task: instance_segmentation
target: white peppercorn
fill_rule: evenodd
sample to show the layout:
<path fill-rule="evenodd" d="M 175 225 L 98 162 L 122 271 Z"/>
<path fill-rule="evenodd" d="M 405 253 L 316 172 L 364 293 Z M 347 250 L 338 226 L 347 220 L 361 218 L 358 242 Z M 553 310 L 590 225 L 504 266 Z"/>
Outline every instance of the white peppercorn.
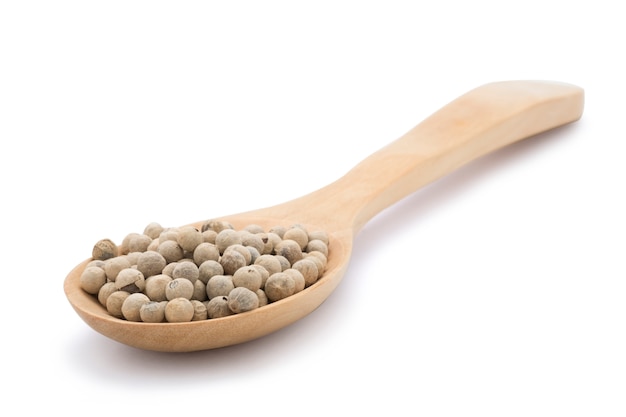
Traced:
<path fill-rule="evenodd" d="M 137 292 L 138 293 L 133 293 L 126 297 L 121 307 L 121 311 L 124 318 L 129 321 L 134 321 L 138 322 L 141 321 L 140 313 L 140 309 L 142 306 L 150 301 L 149 297 L 143 293 Z"/>
<path fill-rule="evenodd" d="M 267 279 L 270 275 L 266 268 L 261 265 L 257 264 L 253 264 L 255 265 L 250 265 L 250 267 L 254 268 L 260 273 L 262 280 L 261 284 L 261 288 L 264 286 Z"/>
<path fill-rule="evenodd" d="M 101 268 L 96 266 L 91 266 L 84 269 L 80 276 L 80 285 L 83 290 L 90 294 L 94 295 L 98 293 L 107 280 L 105 271 Z"/>
<path fill-rule="evenodd" d="M 166 321 L 172 323 L 183 322 L 187 322 L 191 321 L 194 315 L 194 309 L 193 305 L 189 299 L 180 297 L 182 298 L 175 298 L 167 302 L 165 309 L 165 317 Z"/>
<path fill-rule="evenodd" d="M 274 250 L 276 254 L 285 257 L 288 261 L 290 265 L 303 258 L 302 250 L 300 246 L 296 241 L 289 239 L 284 239 L 276 246 Z"/>
<path fill-rule="evenodd" d="M 168 303 L 165 301 L 151 301 L 142 305 L 139 312 L 141 321 L 149 323 L 160 323 L 164 321 L 165 317 L 165 307 Z"/>
<path fill-rule="evenodd" d="M 203 238 L 201 232 L 192 226 L 184 226 L 179 228 L 179 232 L 177 240 L 180 246 L 187 252 L 193 252 L 198 245 L 203 242 Z"/>
<path fill-rule="evenodd" d="M 95 260 L 104 260 L 112 258 L 118 256 L 118 248 L 116 244 L 112 240 L 108 239 L 100 239 L 94 246 L 92 250 L 92 258 Z"/>
<path fill-rule="evenodd" d="M 319 259 L 323 263 L 323 267 L 322 269 L 323 271 L 326 267 L 327 263 L 327 256 L 322 253 L 323 252 L 315 251 L 310 251 L 312 252 L 308 252 L 308 256 L 313 256 Z"/>
<path fill-rule="evenodd" d="M 140 292 L 145 289 L 145 277 L 139 270 L 132 268 L 126 268 L 120 271 L 117 276 L 115 281 L 115 285 L 118 290 L 122 290 L 131 293 Z"/>
<path fill-rule="evenodd" d="M 298 243 L 301 250 L 304 250 L 309 240 L 308 234 L 306 230 L 301 227 L 294 226 L 286 230 L 283 236 L 283 240 L 292 240 Z"/>
<path fill-rule="evenodd" d="M 121 270 L 132 267 L 132 265 L 126 256 L 118 256 L 118 257 L 107 259 L 105 262 L 104 268 L 108 281 L 114 281 Z"/>
<path fill-rule="evenodd" d="M 291 265 L 288 259 L 285 257 L 281 255 L 274 255 L 275 259 L 278 260 L 281 266 L 281 271 L 283 271 L 291 267 Z"/>
<path fill-rule="evenodd" d="M 152 239 L 157 239 L 164 229 L 160 224 L 155 222 L 150 222 L 144 229 L 143 234 L 151 238 Z"/>
<path fill-rule="evenodd" d="M 222 255 L 226 249 L 230 246 L 237 244 L 241 244 L 242 241 L 240 232 L 233 229 L 224 229 L 218 233 L 216 237 L 215 244 L 220 252 Z"/>
<path fill-rule="evenodd" d="M 282 237 L 275 233 L 271 232 L 270 232 L 266 234 L 268 241 L 266 245 L 266 251 L 268 248 L 268 246 L 271 247 L 269 252 L 265 252 L 268 253 L 274 253 L 274 248 L 282 241 Z"/>
<path fill-rule="evenodd" d="M 158 247 L 160 243 L 159 237 L 155 239 L 153 239 L 147 248 L 147 251 L 158 251 Z"/>
<path fill-rule="evenodd" d="M 317 279 L 321 278 L 324 272 L 325 268 L 325 263 L 320 257 L 313 255 L 310 253 L 306 253 L 305 257 L 303 260 L 305 259 L 315 263 L 318 272 Z"/>
<path fill-rule="evenodd" d="M 139 234 L 137 233 L 128 233 L 123 239 L 121 243 L 118 247 L 118 255 L 124 255 L 128 253 L 129 251 L 129 243 L 132 238 L 137 235 Z"/>
<path fill-rule="evenodd" d="M 262 282 L 263 281 L 261 273 L 255 268 L 251 266 L 245 266 L 240 268 L 233 274 L 232 279 L 233 284 L 237 287 L 244 287 L 254 292 L 261 288 Z"/>
<path fill-rule="evenodd" d="M 270 275 L 277 272 L 281 272 L 283 269 L 281 261 L 272 255 L 266 254 L 260 256 L 255 260 L 254 264 L 259 265 L 263 267 L 268 271 Z"/>
<path fill-rule="evenodd" d="M 244 287 L 236 287 L 229 293 L 228 298 L 228 308 L 235 313 L 241 313 L 253 310 L 259 307 L 259 300 L 256 292 Z"/>
<path fill-rule="evenodd" d="M 217 233 L 216 231 L 209 229 L 207 230 L 201 232 L 201 233 L 203 237 L 203 242 L 212 243 L 210 244 L 215 244 Z"/>
<path fill-rule="evenodd" d="M 191 321 L 195 321 L 206 320 L 208 317 L 207 306 L 202 302 L 198 300 L 191 300 L 192 305 L 194 309 L 194 313 Z"/>
<path fill-rule="evenodd" d="M 288 274 L 294 279 L 295 287 L 295 293 L 302 291 L 305 287 L 306 286 L 306 282 L 304 277 L 302 273 L 298 270 L 293 268 L 288 268 L 283 272 Z"/>
<path fill-rule="evenodd" d="M 273 226 L 275 227 L 270 228 L 269 232 L 277 235 L 282 239 L 287 229 L 286 227 L 279 225 Z"/>
<path fill-rule="evenodd" d="M 208 260 L 218 261 L 219 259 L 220 253 L 216 245 L 206 242 L 202 242 L 197 246 L 193 252 L 193 260 L 196 265 L 200 266 L 204 262 Z"/>
<path fill-rule="evenodd" d="M 314 240 L 320 240 L 328 246 L 329 244 L 329 236 L 327 232 L 322 230 L 317 230 L 315 231 L 310 231 L 308 234 L 309 241 Z"/>
<path fill-rule="evenodd" d="M 206 304 L 208 318 L 212 319 L 229 316 L 234 314 L 228 306 L 228 296 L 218 296 L 210 299 Z"/>
<path fill-rule="evenodd" d="M 225 229 L 234 229 L 233 225 L 226 221 L 216 220 L 211 219 L 204 222 L 201 228 L 202 233 L 203 232 L 207 230 L 212 230 L 218 233 Z"/>
<path fill-rule="evenodd" d="M 163 269 L 162 274 L 167 275 L 171 277 L 173 276 L 173 272 L 175 268 L 178 264 L 179 262 L 177 261 L 175 262 L 171 262 L 166 265 Z"/>
<path fill-rule="evenodd" d="M 194 291 L 191 299 L 194 300 L 203 301 L 207 299 L 208 297 L 206 291 L 206 284 L 202 282 L 202 281 L 198 279 L 193 283 L 194 289 Z"/>
<path fill-rule="evenodd" d="M 254 234 L 247 232 L 242 234 L 242 241 L 241 243 L 243 246 L 255 248 L 259 254 L 263 252 L 265 248 L 265 244 L 263 241 L 261 236 L 257 234 Z"/>
<path fill-rule="evenodd" d="M 165 293 L 167 300 L 172 300 L 176 298 L 184 298 L 190 300 L 194 293 L 194 286 L 192 282 L 185 278 L 175 278 L 166 285 L 165 289 Z"/>
<path fill-rule="evenodd" d="M 162 241 L 160 238 L 161 242 L 157 250 L 166 260 L 169 263 L 178 261 L 182 259 L 184 255 L 184 251 L 177 241 L 173 240 L 168 240 Z"/>
<path fill-rule="evenodd" d="M 299 271 L 303 276 L 305 283 L 306 287 L 310 286 L 318 280 L 318 267 L 315 261 L 307 257 L 303 259 L 298 261 L 292 265 L 292 268 Z"/>
<path fill-rule="evenodd" d="M 281 261 L 273 255 L 267 254 L 263 254 L 256 258 L 253 264 L 264 268 L 270 275 L 277 272 L 281 272 L 282 268 Z"/>
<path fill-rule="evenodd" d="M 125 256 L 131 265 L 131 267 L 136 266 L 138 259 L 142 252 L 130 252 L 126 255 Z"/>
<path fill-rule="evenodd" d="M 101 305 L 105 307 L 106 307 L 106 303 L 108 298 L 110 295 L 118 290 L 116 287 L 114 282 L 110 281 L 110 282 L 105 283 L 100 289 L 98 293 L 98 300 Z"/>
<path fill-rule="evenodd" d="M 257 224 L 249 224 L 242 229 L 253 234 L 261 233 L 265 232 L 264 231 L 263 227 Z"/>
<path fill-rule="evenodd" d="M 186 262 L 178 262 L 176 266 L 172 272 L 172 278 L 185 278 L 194 283 L 198 279 L 199 275 L 199 270 L 197 265 L 193 262 L 184 261 Z"/>
<path fill-rule="evenodd" d="M 139 254 L 136 265 L 138 270 L 141 271 L 144 277 L 149 277 L 153 275 L 161 274 L 164 268 L 167 264 L 166 259 L 159 253 L 155 251 L 148 250 Z"/>
<path fill-rule="evenodd" d="M 293 278 L 288 273 L 280 272 L 271 275 L 267 280 L 264 289 L 267 297 L 270 302 L 274 302 L 292 295 L 295 293 L 296 288 L 296 284 Z"/>
<path fill-rule="evenodd" d="M 196 300 L 191 300 L 191 304 L 193 307 L 193 316 L 191 317 L 191 321 L 195 321 L 204 320 L 208 319 L 209 317 L 207 313 L 206 306 L 202 301 Z"/>
<path fill-rule="evenodd" d="M 260 252 L 255 248 L 251 246 L 246 246 L 246 248 L 250 253 L 250 262 L 249 260 L 248 264 L 254 264 L 255 260 L 260 256 Z"/>
<path fill-rule="evenodd" d="M 173 280 L 170 276 L 163 274 L 154 275 L 146 279 L 145 287 L 144 292 L 151 300 L 156 301 L 163 301 L 167 300 L 166 293 L 166 286 Z"/>
<path fill-rule="evenodd" d="M 108 313 L 113 316 L 119 318 L 123 318 L 122 307 L 124 301 L 130 294 L 129 292 L 121 290 L 117 290 L 109 295 L 106 300 L 106 308 Z"/>
<path fill-rule="evenodd" d="M 210 278 L 216 275 L 220 275 L 224 274 L 224 270 L 221 264 L 214 260 L 207 260 L 200 265 L 198 269 L 199 271 L 199 275 L 198 279 L 206 284 Z"/>
<path fill-rule="evenodd" d="M 227 255 L 232 251 L 236 251 L 242 254 L 244 257 L 247 266 L 248 265 L 252 262 L 252 255 L 250 251 L 244 246 L 241 244 L 234 244 L 230 246 L 224 251 L 222 256 Z"/>
<path fill-rule="evenodd" d="M 142 252 L 146 251 L 152 240 L 149 236 L 142 234 L 135 234 L 131 236 L 128 242 L 128 252 Z"/>
<path fill-rule="evenodd" d="M 260 289 L 256 291 L 256 294 L 259 300 L 259 307 L 261 307 L 266 305 L 270 302 L 269 301 L 265 292 L 263 289 Z"/>
<path fill-rule="evenodd" d="M 223 268 L 225 274 L 229 275 L 233 275 L 235 271 L 241 267 L 248 265 L 244 256 L 239 251 L 235 250 L 229 250 L 221 256 L 220 261 L 219 261 Z"/>
<path fill-rule="evenodd" d="M 177 243 L 179 233 L 178 228 L 168 228 L 166 229 L 165 229 L 160 233 L 158 238 L 160 242 L 164 242 L 168 240 L 176 241 Z"/>
<path fill-rule="evenodd" d="M 308 252 L 317 251 L 322 253 L 326 256 L 328 256 L 328 246 L 322 240 L 316 239 L 314 239 L 309 241 L 306 247 L 306 251 Z"/>
<path fill-rule="evenodd" d="M 221 296 L 227 296 L 230 292 L 235 287 L 233 283 L 231 275 L 215 275 L 209 279 L 206 286 L 206 290 L 208 298 L 210 299 Z"/>
<path fill-rule="evenodd" d="M 258 233 L 257 235 L 263 244 L 263 247 L 261 251 L 260 249 L 260 254 L 271 254 L 273 251 L 274 244 L 273 243 L 270 239 L 268 235 L 268 233 L 262 232 L 263 233 Z"/>

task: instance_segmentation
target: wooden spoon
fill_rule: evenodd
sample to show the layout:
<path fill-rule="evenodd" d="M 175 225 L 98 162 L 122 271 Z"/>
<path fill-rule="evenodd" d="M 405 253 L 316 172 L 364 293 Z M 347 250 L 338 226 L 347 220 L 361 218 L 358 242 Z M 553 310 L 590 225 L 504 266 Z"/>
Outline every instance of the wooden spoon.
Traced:
<path fill-rule="evenodd" d="M 296 294 L 252 311 L 223 318 L 183 323 L 146 323 L 126 321 L 110 316 L 93 295 L 86 294 L 80 287 L 79 278 L 89 259 L 76 266 L 65 279 L 64 290 L 69 301 L 81 318 L 95 330 L 112 339 L 134 347 L 157 351 L 180 352 L 217 348 L 249 341 L 271 333 L 291 324 L 315 310 L 336 288 L 347 269 L 355 235 L 376 214 L 430 182 L 481 156 L 511 143 L 579 119 L 583 112 L 584 92 L 580 87 L 564 83 L 537 81 L 506 81 L 483 85 L 456 99 L 426 119 L 403 136 L 366 158 L 341 178 L 325 187 L 304 196 L 276 206 L 218 218 L 232 223 L 238 230 L 249 224 L 259 224 L 267 229 L 277 225 L 290 226 L 297 222 L 312 230 L 324 230 L 330 234 L 327 270 L 318 282 Z M 193 224 L 199 229 L 204 220 Z"/>

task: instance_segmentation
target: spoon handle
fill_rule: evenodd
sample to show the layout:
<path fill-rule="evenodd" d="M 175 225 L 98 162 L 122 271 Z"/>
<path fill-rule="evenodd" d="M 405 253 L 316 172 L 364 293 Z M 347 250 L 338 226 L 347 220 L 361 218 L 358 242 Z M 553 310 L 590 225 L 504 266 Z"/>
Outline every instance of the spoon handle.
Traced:
<path fill-rule="evenodd" d="M 325 187 L 301 198 L 300 206 L 312 220 L 323 215 L 328 225 L 330 215 L 336 227 L 349 226 L 356 233 L 370 219 L 384 209 L 429 183 L 449 173 L 467 163 L 488 153 L 522 139 L 577 120 L 581 117 L 584 103 L 584 91 L 575 85 L 554 82 L 538 81 L 505 81 L 483 85 L 461 96 L 436 112 L 398 139 L 366 158 L 341 178 Z"/>

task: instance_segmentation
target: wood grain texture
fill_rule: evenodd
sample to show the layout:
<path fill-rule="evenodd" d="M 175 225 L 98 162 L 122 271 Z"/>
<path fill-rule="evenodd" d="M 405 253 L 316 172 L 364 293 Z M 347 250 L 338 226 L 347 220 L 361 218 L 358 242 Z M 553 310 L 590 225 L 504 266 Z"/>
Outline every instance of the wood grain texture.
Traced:
<path fill-rule="evenodd" d="M 80 274 L 89 260 L 83 261 L 70 272 L 64 281 L 64 291 L 73 308 L 89 326 L 109 338 L 134 347 L 156 351 L 181 352 L 211 349 L 245 342 L 264 336 L 293 323 L 315 310 L 334 290 L 344 275 L 351 255 L 353 241 L 359 230 L 376 214 L 429 183 L 486 154 L 523 139 L 578 120 L 583 115 L 584 93 L 580 87 L 564 83 L 545 81 L 505 81 L 483 85 L 461 96 L 436 112 L 398 139 L 366 158 L 341 178 L 325 187 L 299 198 L 278 205 L 220 218 L 230 222 L 238 229 L 250 224 L 258 224 L 267 228 L 280 224 L 287 226 L 299 222 L 311 230 L 326 230 L 330 236 L 328 267 L 325 274 L 317 283 L 297 294 L 253 311 L 222 318 L 186 323 L 141 323 L 125 321 L 110 316 L 95 298 L 80 289 Z M 199 228 L 204 220 L 192 224 Z"/>

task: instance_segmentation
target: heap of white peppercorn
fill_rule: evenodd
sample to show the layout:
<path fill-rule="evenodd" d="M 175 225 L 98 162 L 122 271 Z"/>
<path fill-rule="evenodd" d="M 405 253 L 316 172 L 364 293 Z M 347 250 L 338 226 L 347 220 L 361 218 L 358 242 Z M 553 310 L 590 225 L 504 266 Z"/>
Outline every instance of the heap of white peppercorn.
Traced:
<path fill-rule="evenodd" d="M 153 323 L 168 322 L 184 322 L 218 318 L 252 310 L 294 294 L 313 284 L 324 274 L 328 256 L 328 234 L 323 231 L 308 231 L 301 225 L 286 227 L 276 226 L 267 231 L 257 225 L 250 225 L 238 231 L 229 222 L 208 220 L 198 229 L 192 226 L 165 228 L 157 223 L 149 223 L 142 233 L 132 233 L 126 236 L 119 246 L 109 239 L 102 239 L 95 244 L 92 253 L 93 260 L 87 264 L 80 277 L 80 283 L 83 290 L 95 296 L 109 314 L 120 319 Z"/>

